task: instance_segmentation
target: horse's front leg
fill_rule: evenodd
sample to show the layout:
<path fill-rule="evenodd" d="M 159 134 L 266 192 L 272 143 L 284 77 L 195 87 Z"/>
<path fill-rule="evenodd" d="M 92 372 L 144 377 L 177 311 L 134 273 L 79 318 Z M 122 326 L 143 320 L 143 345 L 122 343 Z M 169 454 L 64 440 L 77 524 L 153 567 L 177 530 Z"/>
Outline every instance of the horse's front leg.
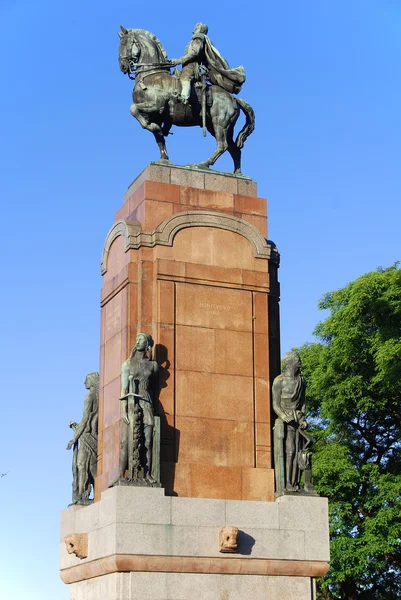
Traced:
<path fill-rule="evenodd" d="M 155 139 L 160 151 L 160 160 L 167 161 L 169 161 L 169 159 L 166 148 L 165 139 L 160 129 L 160 133 L 157 131 L 153 131 L 153 132 Z"/>
<path fill-rule="evenodd" d="M 154 134 L 157 143 L 159 147 L 161 160 L 169 160 L 166 148 L 165 141 L 160 125 L 150 120 L 150 113 L 163 113 L 164 107 L 151 102 L 143 102 L 136 104 L 132 104 L 130 108 L 130 113 L 138 120 L 142 127 L 150 131 Z"/>

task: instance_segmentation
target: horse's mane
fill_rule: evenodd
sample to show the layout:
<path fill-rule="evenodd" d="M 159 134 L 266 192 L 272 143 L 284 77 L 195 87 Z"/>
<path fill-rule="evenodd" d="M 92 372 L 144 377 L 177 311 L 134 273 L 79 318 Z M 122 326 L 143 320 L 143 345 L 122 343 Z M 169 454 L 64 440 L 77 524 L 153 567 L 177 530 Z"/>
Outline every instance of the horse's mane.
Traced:
<path fill-rule="evenodd" d="M 156 46 L 159 56 L 159 60 L 162 62 L 167 62 L 167 55 L 165 50 L 159 39 L 155 35 L 148 31 L 141 29 L 132 29 L 131 31 L 135 39 L 137 39 L 140 46 L 145 46 L 149 48 L 149 46 Z"/>

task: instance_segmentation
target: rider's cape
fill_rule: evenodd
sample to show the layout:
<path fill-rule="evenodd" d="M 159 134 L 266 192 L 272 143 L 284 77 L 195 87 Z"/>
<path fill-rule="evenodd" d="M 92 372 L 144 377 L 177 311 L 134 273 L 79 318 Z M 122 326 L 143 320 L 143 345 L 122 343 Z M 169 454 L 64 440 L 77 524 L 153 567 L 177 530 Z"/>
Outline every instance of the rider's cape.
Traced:
<path fill-rule="evenodd" d="M 204 50 L 208 71 L 208 77 L 212 83 L 219 86 L 228 92 L 236 94 L 240 92 L 242 85 L 245 81 L 246 77 L 244 69 L 242 66 L 235 68 L 231 68 L 227 62 L 214 46 L 207 35 L 204 35 L 205 44 L 204 46 Z"/>

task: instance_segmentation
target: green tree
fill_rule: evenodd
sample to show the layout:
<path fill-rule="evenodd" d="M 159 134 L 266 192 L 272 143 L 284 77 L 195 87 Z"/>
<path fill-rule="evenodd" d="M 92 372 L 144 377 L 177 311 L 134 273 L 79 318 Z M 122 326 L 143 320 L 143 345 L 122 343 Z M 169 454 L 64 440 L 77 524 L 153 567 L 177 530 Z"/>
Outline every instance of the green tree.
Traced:
<path fill-rule="evenodd" d="M 307 406 L 312 418 L 311 432 L 314 438 L 314 481 L 319 493 L 329 498 L 331 547 L 330 571 L 318 583 L 320 599 L 394 600 L 401 597 L 401 305 L 401 269 L 396 265 L 363 275 L 342 289 L 326 294 L 319 304 L 319 308 L 329 311 L 329 316 L 317 326 L 314 333 L 320 342 L 305 345 L 300 350 L 307 387 Z"/>

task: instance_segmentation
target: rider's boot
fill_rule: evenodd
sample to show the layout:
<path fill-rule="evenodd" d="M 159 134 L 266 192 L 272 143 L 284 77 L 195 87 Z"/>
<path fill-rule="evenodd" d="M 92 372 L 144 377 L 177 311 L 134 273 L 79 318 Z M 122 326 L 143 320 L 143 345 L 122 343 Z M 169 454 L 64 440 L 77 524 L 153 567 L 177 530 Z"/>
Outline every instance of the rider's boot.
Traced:
<path fill-rule="evenodd" d="M 182 104 L 187 105 L 189 101 L 190 93 L 191 81 L 183 80 L 181 80 L 182 86 L 180 97 Z"/>

